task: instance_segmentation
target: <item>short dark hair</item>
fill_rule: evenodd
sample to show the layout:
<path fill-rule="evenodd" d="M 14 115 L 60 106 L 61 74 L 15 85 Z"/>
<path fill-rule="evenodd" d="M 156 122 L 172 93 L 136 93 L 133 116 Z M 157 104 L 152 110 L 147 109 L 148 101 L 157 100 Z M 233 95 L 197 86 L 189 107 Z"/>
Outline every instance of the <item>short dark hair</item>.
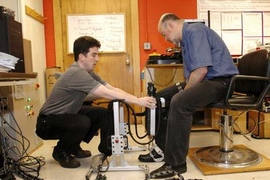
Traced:
<path fill-rule="evenodd" d="M 85 55 L 89 52 L 89 48 L 96 47 L 100 48 L 101 45 L 99 41 L 94 38 L 90 36 L 82 36 L 78 38 L 74 41 L 73 47 L 74 59 L 76 61 L 77 61 L 79 56 L 80 53 L 81 55 L 81 53 Z"/>

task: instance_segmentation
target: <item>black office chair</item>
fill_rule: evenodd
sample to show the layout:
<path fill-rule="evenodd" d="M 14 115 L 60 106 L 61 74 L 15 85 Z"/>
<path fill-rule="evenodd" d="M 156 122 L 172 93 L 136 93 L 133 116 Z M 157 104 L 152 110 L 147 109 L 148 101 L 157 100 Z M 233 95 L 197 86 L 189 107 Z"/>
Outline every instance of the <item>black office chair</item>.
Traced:
<path fill-rule="evenodd" d="M 261 156 L 254 151 L 246 147 L 233 147 L 233 127 L 234 121 L 232 120 L 232 116 L 227 114 L 227 109 L 234 110 L 262 110 L 263 105 L 265 98 L 268 94 L 270 86 L 270 53 L 264 49 L 263 50 L 259 50 L 245 54 L 238 62 L 239 75 L 236 75 L 231 78 L 227 94 L 224 101 L 211 104 L 207 107 L 216 108 L 222 108 L 223 110 L 220 121 L 220 133 L 219 146 L 213 146 L 201 148 L 194 152 L 194 157 L 202 163 L 209 165 L 228 168 L 235 167 L 245 167 L 257 164 L 261 162 Z"/>

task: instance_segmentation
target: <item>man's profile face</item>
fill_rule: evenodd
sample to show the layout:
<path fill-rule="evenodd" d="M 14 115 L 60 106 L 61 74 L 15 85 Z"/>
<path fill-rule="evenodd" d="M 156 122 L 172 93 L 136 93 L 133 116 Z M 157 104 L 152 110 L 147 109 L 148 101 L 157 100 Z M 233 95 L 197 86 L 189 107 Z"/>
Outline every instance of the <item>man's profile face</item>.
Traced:
<path fill-rule="evenodd" d="M 174 24 L 171 22 L 166 22 L 166 27 L 165 25 L 161 26 L 159 30 L 161 34 L 165 39 L 167 41 L 176 45 L 178 45 L 179 41 L 176 38 L 177 35 L 175 31 Z"/>
<path fill-rule="evenodd" d="M 93 48 L 89 48 L 89 52 L 85 55 L 81 54 L 79 55 L 79 59 L 83 67 L 82 68 L 89 72 L 93 71 L 94 70 L 97 63 L 99 59 L 99 48 L 97 47 L 91 47 Z"/>

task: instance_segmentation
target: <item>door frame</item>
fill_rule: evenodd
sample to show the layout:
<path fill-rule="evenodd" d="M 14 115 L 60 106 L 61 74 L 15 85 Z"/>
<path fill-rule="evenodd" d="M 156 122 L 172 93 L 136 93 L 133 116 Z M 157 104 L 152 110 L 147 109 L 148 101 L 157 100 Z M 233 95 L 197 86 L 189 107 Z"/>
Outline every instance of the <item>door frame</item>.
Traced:
<path fill-rule="evenodd" d="M 140 57 L 139 35 L 139 23 L 138 4 L 138 0 L 131 0 L 131 31 L 132 37 L 132 53 L 129 53 L 130 60 L 131 66 L 132 64 L 133 76 L 133 95 L 140 97 L 142 96 L 141 82 Z M 55 39 L 56 57 L 56 66 L 60 67 L 61 71 L 65 71 L 64 66 L 64 62 L 63 57 L 64 57 L 62 49 L 63 49 L 63 42 L 62 23 L 61 4 L 61 0 L 53 0 L 53 6 L 54 28 L 54 35 L 58 38 L 53 38 Z M 135 112 L 141 112 L 142 108 L 137 106 L 134 107 Z"/>

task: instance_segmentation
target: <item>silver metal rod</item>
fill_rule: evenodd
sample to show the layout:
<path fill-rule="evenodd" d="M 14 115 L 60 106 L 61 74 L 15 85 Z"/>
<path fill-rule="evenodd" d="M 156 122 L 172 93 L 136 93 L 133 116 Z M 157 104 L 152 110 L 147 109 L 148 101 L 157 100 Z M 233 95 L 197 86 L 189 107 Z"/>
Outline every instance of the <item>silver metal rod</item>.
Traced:
<path fill-rule="evenodd" d="M 233 125 L 232 116 L 230 115 L 221 115 L 220 128 L 220 151 L 226 152 L 230 152 L 233 151 Z"/>

